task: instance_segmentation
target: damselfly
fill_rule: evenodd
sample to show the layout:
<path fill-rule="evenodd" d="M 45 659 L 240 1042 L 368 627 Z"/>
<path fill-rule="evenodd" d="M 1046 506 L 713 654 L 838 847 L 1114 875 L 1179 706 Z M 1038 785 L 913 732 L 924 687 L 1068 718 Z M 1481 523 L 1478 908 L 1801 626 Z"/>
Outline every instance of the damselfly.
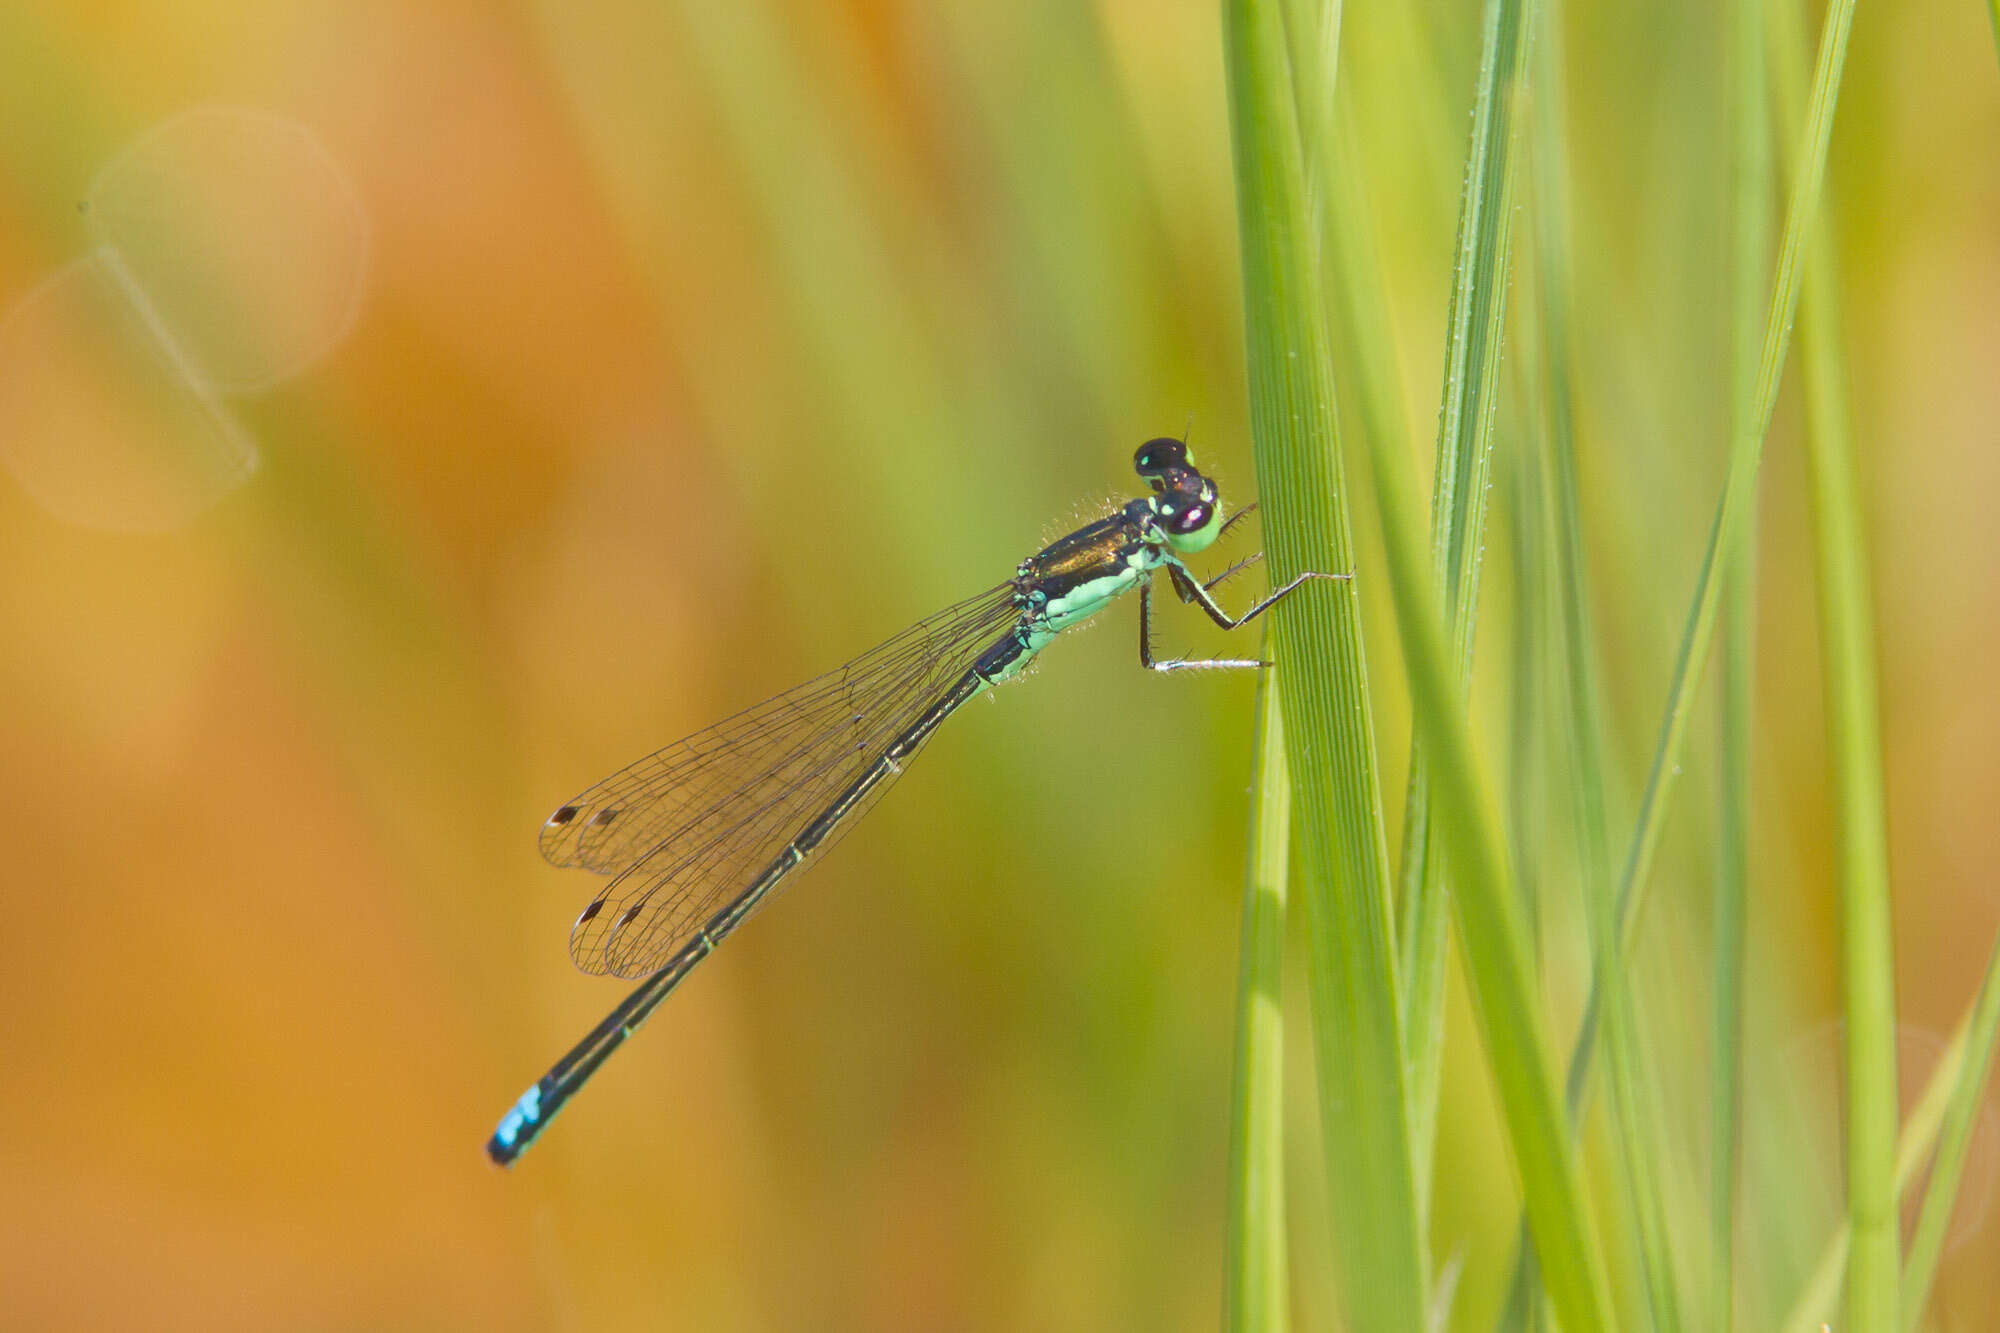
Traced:
<path fill-rule="evenodd" d="M 668 747 L 585 790 L 546 820 L 540 839 L 541 853 L 556 866 L 578 866 L 613 877 L 577 918 L 569 940 L 573 959 L 584 972 L 645 978 L 630 995 L 516 1102 L 486 1146 L 494 1163 L 511 1165 L 603 1063 L 690 973 L 789 876 L 832 844 L 898 778 L 944 720 L 974 697 L 1020 673 L 1048 642 L 1134 588 L 1140 591 L 1140 661 L 1151 671 L 1258 667 L 1253 659 L 1155 660 L 1150 632 L 1152 578 L 1163 570 L 1177 595 L 1227 630 L 1246 624 L 1309 579 L 1348 576 L 1304 572 L 1233 618 L 1212 598 L 1211 589 L 1258 556 L 1240 562 L 1203 584 L 1181 560 L 1208 547 L 1255 506 L 1223 523 L 1217 486 L 1193 466 L 1184 441 L 1159 437 L 1136 451 L 1134 466 L 1153 492 L 1063 537 L 1020 563 L 1010 579 L 915 625 L 847 664 Z"/>

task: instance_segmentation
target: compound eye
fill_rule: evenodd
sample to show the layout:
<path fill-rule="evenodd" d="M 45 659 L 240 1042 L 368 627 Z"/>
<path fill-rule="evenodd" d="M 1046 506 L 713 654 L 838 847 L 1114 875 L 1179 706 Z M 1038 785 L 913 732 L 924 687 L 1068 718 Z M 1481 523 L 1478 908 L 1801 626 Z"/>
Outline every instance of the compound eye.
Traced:
<path fill-rule="evenodd" d="M 1183 441 L 1167 437 L 1152 439 L 1141 446 L 1135 454 L 1134 461 L 1135 470 L 1141 477 L 1153 477 L 1162 475 L 1171 470 L 1187 466 L 1187 448 Z"/>
<path fill-rule="evenodd" d="M 1183 535 L 1200 531 L 1209 521 L 1212 511 L 1211 506 L 1204 502 L 1196 502 L 1179 511 L 1172 516 L 1168 525 L 1171 532 Z"/>

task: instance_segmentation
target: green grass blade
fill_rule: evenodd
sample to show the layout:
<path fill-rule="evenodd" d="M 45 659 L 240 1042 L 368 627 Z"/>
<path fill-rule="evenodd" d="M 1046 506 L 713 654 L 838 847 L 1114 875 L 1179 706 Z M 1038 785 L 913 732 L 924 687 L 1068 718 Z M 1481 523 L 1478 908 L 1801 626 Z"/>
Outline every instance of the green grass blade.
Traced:
<path fill-rule="evenodd" d="M 1754 711 L 1756 591 L 1754 535 L 1748 532 L 1726 568 L 1722 619 L 1718 839 L 1712 918 L 1712 952 L 1709 1221 L 1711 1256 L 1707 1309 L 1710 1327 L 1725 1331 L 1733 1328 L 1735 1227 L 1741 1132 L 1744 983 L 1750 876 L 1751 758 Z"/>
<path fill-rule="evenodd" d="M 1509 635 L 1509 695 L 1507 709 L 1507 754 L 1508 829 L 1532 969 L 1542 972 L 1544 905 L 1539 889 L 1546 875 L 1548 750 L 1547 738 L 1549 616 L 1550 526 L 1545 517 L 1547 493 L 1542 452 L 1531 444 L 1532 431 L 1518 424 L 1508 433 L 1523 442 L 1510 455 L 1506 471 L 1508 528 L 1515 592 Z M 1531 347 L 1522 347 L 1514 359 L 1523 402 L 1533 401 L 1536 371 Z"/>
<path fill-rule="evenodd" d="M 1988 973 L 1974 1005 L 1959 1022 L 1931 1072 L 1923 1093 L 1904 1121 L 1894 1156 L 1894 1185 L 1899 1194 L 1910 1187 L 1938 1141 L 1941 1130 L 1959 1100 L 1968 1095 L 1968 1053 L 1984 1048 L 1990 1061 L 2000 1014 L 1993 993 L 2000 957 L 1990 958 Z M 1828 1239 L 1827 1244 L 1784 1319 L 1777 1326 L 1785 1333 L 1820 1333 L 1822 1325 L 1832 1318 L 1846 1272 L 1852 1239 L 1851 1220 L 1844 1216 Z"/>
<path fill-rule="evenodd" d="M 1593 972 L 1600 994 L 1615 998 L 1618 1021 L 1612 1027 L 1614 1131 L 1621 1155 L 1651 1319 L 1661 1328 L 1680 1324 L 1662 1194 L 1653 1173 L 1665 1157 L 1656 1120 L 1646 1099 L 1636 1021 L 1619 948 L 1605 827 L 1602 728 L 1584 566 L 1581 508 L 1574 449 L 1573 351 L 1569 333 L 1569 218 L 1561 62 L 1557 8 L 1551 2 L 1544 11 L 1541 55 L 1538 60 L 1535 138 L 1536 299 L 1529 307 L 1539 339 L 1548 464 L 1546 560 L 1561 651 L 1556 667 L 1562 738 L 1568 758 L 1568 802 L 1593 944 Z M 1517 1245 L 1515 1271 L 1501 1318 L 1516 1328 L 1532 1318 L 1538 1270 L 1525 1230 Z M 1580 1115 L 1580 1101 L 1572 1097 L 1571 1115 Z"/>
<path fill-rule="evenodd" d="M 1416 707 L 1441 709 L 1445 740 L 1424 739 L 1429 760 L 1447 770 L 1433 790 L 1445 843 L 1461 881 L 1459 915 L 1484 1032 L 1533 1226 L 1551 1252 L 1549 1286 L 1570 1330 L 1609 1327 L 1609 1305 L 1603 1269 L 1582 1203 L 1579 1169 L 1554 1091 L 1548 1047 L 1540 1031 L 1533 981 L 1504 847 L 1484 783 L 1474 775 L 1472 748 L 1462 693 L 1450 668 L 1443 617 L 1425 570 L 1419 515 L 1388 347 L 1381 304 L 1367 299 L 1381 287 L 1352 170 L 1323 170 L 1329 184 L 1328 255 L 1337 272 L 1338 314 L 1351 347 L 1368 359 L 1356 381 L 1367 443 L 1382 496 L 1383 524 L 1391 549 L 1390 577 Z M 1319 141 L 1317 150 L 1351 166 L 1349 123 L 1343 118 L 1341 136 Z M 1246 236 L 1246 279 L 1253 272 Z"/>
<path fill-rule="evenodd" d="M 1668 701 L 1619 885 L 1620 944 L 1628 961 L 1636 948 L 1644 894 L 1680 764 L 1694 688 L 1711 648 L 1720 597 L 1720 548 L 1742 526 L 1754 496 L 1755 477 L 1772 414 L 1799 291 L 1801 254 L 1807 229 L 1816 212 L 1853 11 L 1853 0 L 1833 0 L 1826 15 L 1801 152 L 1793 183 L 1765 327 L 1750 430 L 1734 442 L 1727 481 L 1715 515 L 1671 679 Z M 1568 1089 L 1573 1112 L 1582 1103 L 1600 1021 L 1602 997 L 1594 984 L 1570 1062 Z"/>
<path fill-rule="evenodd" d="M 1571 1117 L 1582 1115 L 1609 980 L 1620 977 L 1635 950 L 1644 892 L 1680 764 L 1694 688 L 1711 646 L 1720 597 L 1720 550 L 1744 523 L 1754 497 L 1755 477 L 1772 414 L 1799 291 L 1801 254 L 1811 220 L 1816 214 L 1853 13 L 1853 0 L 1834 0 L 1826 15 L 1801 150 L 1796 168 L 1768 311 L 1748 427 L 1733 443 L 1728 477 L 1716 512 L 1671 679 L 1668 701 L 1617 892 L 1619 958 L 1595 974 L 1568 1068 L 1566 1095 Z M 1574 524 L 1574 471 L 1564 471 L 1558 451 L 1558 508 L 1567 529 Z M 1564 605 L 1581 610 L 1575 573 L 1565 575 Z M 1565 535 L 1565 560 L 1572 571 L 1580 569 L 1580 546 Z M 1524 1259 L 1517 1264 L 1514 1281 L 1517 1289 L 1530 1281 Z M 1562 317 L 1565 307 L 1552 301 L 1544 313 Z M 1568 254 L 1559 237 L 1551 253 Z"/>
<path fill-rule="evenodd" d="M 1843 1222 L 1829 1242 L 1828 1247 L 1805 1286 L 1792 1311 L 1780 1326 L 1784 1333 L 1824 1333 L 1838 1298 L 1840 1284 L 1845 1274 L 1852 1238 L 1851 1228 Z"/>
<path fill-rule="evenodd" d="M 2000 941 L 1995 944 L 1967 1027 L 1956 1077 L 1949 1081 L 1950 1092 L 1939 1143 L 1905 1267 L 1903 1281 L 1904 1329 L 1911 1333 L 1918 1327 L 1950 1221 L 1967 1154 L 1995 1057 L 1996 1039 L 2000 1039 Z M 1938 1084 L 1944 1085 L 1941 1060 Z"/>
<path fill-rule="evenodd" d="M 1321 228 L 1323 262 L 1330 275 L 1331 312 L 1346 365 L 1341 381 L 1353 421 L 1371 451 L 1379 447 L 1403 454 L 1413 434 L 1405 413 L 1405 396 L 1390 314 L 1393 308 L 1365 193 L 1354 101 L 1343 93 L 1334 99 L 1332 124 L 1310 142 L 1309 175 L 1328 184 L 1320 194 L 1326 207 L 1316 216 Z M 1436 1094 L 1410 1095 L 1417 1198 L 1424 1211 L 1419 1233 L 1427 1234 L 1437 1105 Z M 1409 884 L 1422 862 L 1424 805 L 1411 797 L 1405 803 L 1400 902 L 1410 902 Z M 1404 1016 L 1406 1045 L 1441 1047 L 1443 1036 L 1441 1007 L 1421 1022 L 1429 1036 L 1420 1036 L 1407 1011 Z M 1406 916 L 1398 933 L 1401 941 L 1410 927 Z M 1433 1083 L 1438 1059 L 1430 1060 Z M 1412 989 L 1405 975 L 1404 995 Z"/>
<path fill-rule="evenodd" d="M 1837 847 L 1846 1045 L 1847 1204 L 1852 1233 L 1848 1288 L 1848 1322 L 1857 1330 L 1900 1330 L 1899 1193 L 1894 1178 L 1898 1091 L 1892 924 L 1879 700 L 1874 661 L 1874 615 L 1868 586 L 1866 544 L 1855 466 L 1831 229 L 1822 222 L 1810 230 L 1804 261 L 1801 350 L 1807 408 L 1807 448 Z M 1789 126 L 1800 98 L 1801 25 L 1793 0 L 1779 0 L 1773 46 L 1780 124 Z"/>
<path fill-rule="evenodd" d="M 1755 672 L 1756 543 L 1754 520 L 1731 556 L 1724 593 L 1721 688 L 1719 845 L 1713 921 L 1710 1233 L 1711 1259 L 1707 1305 L 1708 1327 L 1727 1333 L 1734 1325 L 1734 1263 L 1741 1124 L 1744 981 L 1750 876 L 1751 766 Z M 1731 430 L 1738 437 L 1751 428 L 1759 327 L 1772 233 L 1771 196 L 1772 156 L 1765 69 L 1763 0 L 1737 0 L 1730 17 L 1731 204 L 1733 217 L 1731 267 Z"/>
<path fill-rule="evenodd" d="M 1718 552 L 1737 540 L 1754 499 L 1755 479 L 1777 394 L 1799 294 L 1803 246 L 1817 212 L 1855 0 L 1833 0 L 1827 11 L 1802 148 L 1799 154 L 1764 332 L 1761 357 L 1748 429 L 1734 441 L 1728 474 L 1677 659 L 1667 709 L 1620 885 L 1620 914 L 1629 949 L 1680 762 L 1693 689 L 1711 648 L 1720 592 Z"/>
<path fill-rule="evenodd" d="M 1246 875 L 1230 1137 L 1225 1327 L 1233 1333 L 1282 1333 L 1290 1324 L 1284 1189 L 1282 976 L 1291 813 L 1291 794 L 1275 672 L 1266 671 L 1260 684 L 1250 847 Z"/>
<path fill-rule="evenodd" d="M 1556 1088 L 1511 871 L 1484 767 L 1475 749 L 1425 562 L 1415 486 L 1407 458 L 1377 447 L 1371 453 L 1381 499 L 1388 576 L 1419 732 L 1432 780 L 1434 809 L 1457 889 L 1453 900 L 1479 1022 L 1548 1292 L 1565 1329 L 1575 1333 L 1612 1326 L 1604 1270 L 1584 1208 L 1578 1154 Z"/>
<path fill-rule="evenodd" d="M 1604 1005 L 1611 1099 L 1611 1123 L 1638 1260 L 1639 1281 L 1652 1327 L 1664 1333 L 1682 1328 L 1680 1295 L 1660 1173 L 1671 1157 L 1646 1076 L 1649 1061 L 1644 1049 L 1627 959 L 1622 949 L 1617 899 L 1604 856 L 1601 796 L 1578 802 L 1577 818 L 1579 863 L 1583 866 L 1585 917 L 1590 938 L 1593 984 Z M 1601 791 L 1602 772 L 1595 719 L 1586 712 L 1593 696 L 1579 693 L 1567 730 L 1578 779 Z M 1563 142 L 1558 83 L 1550 101 L 1550 123 L 1543 136 L 1551 173 L 1561 166 Z M 1568 651 L 1572 659 L 1581 659 L 1588 650 L 1578 641 Z M 1563 256 L 1552 236 L 1547 252 L 1553 261 Z M 1553 80 L 1561 75 L 1553 59 L 1544 67 Z M 1580 1107 L 1570 1107 L 1573 1123 L 1581 1124 Z M 1573 576 L 1581 593 L 1581 568 Z M 1576 669 L 1580 679 L 1586 679 L 1586 666 Z M 1570 553 L 1580 566 L 1580 548 Z M 1574 441 L 1564 440 L 1566 454 Z"/>
<path fill-rule="evenodd" d="M 1544 512 L 1553 529 L 1543 547 L 1553 564 L 1547 578 L 1554 590 L 1552 607 L 1560 652 L 1554 664 L 1569 779 L 1567 798 L 1585 900 L 1609 897 L 1611 881 L 1604 804 L 1605 787 L 1600 699 L 1585 567 L 1582 511 L 1575 453 L 1574 351 L 1570 333 L 1570 214 L 1561 33 L 1561 0 L 1541 0 L 1535 73 L 1534 148 L 1531 156 L 1536 286 L 1528 307 L 1533 319 L 1546 425 L 1541 441 L 1548 454 L 1544 475 L 1550 494 Z M 1524 1220 L 1519 1230 L 1511 1289 L 1501 1314 L 1512 1328 L 1536 1324 L 1540 1291 L 1539 1270 Z M 1616 952 L 1597 959 L 1598 978 L 1623 964 Z"/>
<path fill-rule="evenodd" d="M 1379 446 L 1400 454 L 1408 449 L 1412 433 L 1405 411 L 1403 382 L 1390 315 L 1393 308 L 1365 193 L 1354 101 L 1343 93 L 1332 104 L 1332 119 L 1309 144 L 1313 154 L 1307 165 L 1311 178 L 1328 182 L 1321 194 L 1326 207 L 1316 216 L 1321 228 L 1323 265 L 1329 272 L 1330 307 L 1346 369 L 1341 379 L 1345 402 L 1353 407 L 1352 421 L 1371 450 Z M 1419 1232 L 1426 1235 L 1437 1108 L 1436 1096 L 1411 1096 L 1417 1198 L 1424 1211 Z M 1417 802 L 1405 801 L 1403 883 L 1421 860 L 1423 809 Z M 1441 1008 L 1427 1022 L 1433 1046 L 1443 1041 Z M 1405 1045 L 1420 1042 L 1405 1013 Z"/>
<path fill-rule="evenodd" d="M 1644 1076 L 1635 1002 L 1624 971 L 1618 963 L 1607 962 L 1606 1043 L 1612 1092 L 1613 1128 L 1619 1147 L 1623 1181 L 1635 1228 L 1642 1282 L 1653 1327 L 1661 1333 L 1672 1333 L 1682 1327 L 1679 1298 L 1659 1171 L 1668 1159 L 1664 1134 L 1650 1101 Z M 1600 925 L 1597 956 L 1607 958 L 1617 951 L 1615 927 L 1606 914 Z"/>
<path fill-rule="evenodd" d="M 1419 1328 L 1426 1301 L 1406 1103 L 1383 811 L 1361 633 L 1358 582 L 1305 588 L 1273 613 L 1275 656 L 1283 673 L 1286 750 L 1293 776 L 1322 1131 L 1339 1274 L 1349 1325 L 1359 1331 Z M 1337 437 L 1329 351 L 1282 12 L 1272 0 L 1230 0 L 1224 7 L 1225 52 L 1238 197 L 1252 424 L 1272 579 L 1277 583 L 1308 569 L 1351 570 L 1353 551 Z"/>
<path fill-rule="evenodd" d="M 1507 855 L 1486 782 L 1480 774 L 1425 551 L 1419 505 L 1408 456 L 1393 430 L 1366 430 L 1389 561 L 1388 576 L 1427 762 L 1433 775 L 1433 803 L 1460 892 L 1454 896 L 1483 1034 L 1534 1232 L 1546 1251 L 1547 1286 L 1568 1329 L 1580 1331 L 1610 1326 L 1605 1276 L 1582 1201 L 1580 1169 L 1555 1089 Z M 1344 282 L 1356 250 L 1344 244 L 1331 249 Z M 1350 217 L 1331 224 L 1336 235 L 1351 239 Z M 1343 209 L 1353 206 L 1352 197 L 1338 188 L 1330 196 Z"/>
<path fill-rule="evenodd" d="M 1336 98 L 1335 125 L 1329 137 L 1315 145 L 1321 160 L 1315 175 L 1328 179 L 1325 208 L 1319 218 L 1324 237 L 1323 264 L 1330 274 L 1331 310 L 1349 371 L 1341 379 L 1345 400 L 1354 407 L 1354 423 L 1366 440 L 1381 440 L 1397 450 L 1407 450 L 1412 431 L 1405 412 L 1404 378 L 1396 356 L 1397 340 L 1389 318 L 1393 307 L 1383 275 L 1384 265 L 1368 210 L 1353 100 L 1343 94 Z"/>
<path fill-rule="evenodd" d="M 1494 413 L 1512 213 L 1514 107 L 1529 55 L 1529 6 L 1497 0 L 1488 7 L 1455 269 L 1433 507 L 1433 557 L 1449 615 L 1461 696 L 1469 686 Z M 1402 935 L 1407 1019 L 1417 1123 L 1428 1131 L 1434 1122 L 1441 1059 L 1445 902 L 1443 831 L 1429 810 L 1429 777 L 1419 758 L 1412 758 L 1412 829 L 1421 827 L 1422 852 L 1414 874 L 1406 869 Z M 1609 971 L 1613 1009 L 1614 1112 L 1649 1300 L 1657 1327 L 1675 1328 L 1679 1322 L 1664 1209 L 1653 1174 L 1665 1157 L 1642 1109 L 1636 1015 L 1614 964 Z M 1607 880 L 1592 897 L 1598 959 L 1614 957 L 1617 933 Z M 1431 1148 L 1431 1138 L 1417 1139 L 1420 1160 Z"/>
<path fill-rule="evenodd" d="M 1462 701 L 1469 688 L 1490 478 L 1491 447 L 1505 311 L 1513 213 L 1515 113 L 1529 49 L 1528 6 L 1519 0 L 1489 0 L 1483 20 L 1480 70 L 1458 223 L 1439 419 L 1432 512 L 1433 561 L 1450 627 Z M 1444 1043 L 1443 1011 L 1449 898 L 1422 755 L 1413 736 L 1404 848 L 1399 932 L 1420 1178 L 1429 1180 Z"/>
<path fill-rule="evenodd" d="M 1339 43 L 1343 7 L 1342 0 L 1291 0 L 1286 23 L 1293 80 L 1293 90 L 1306 186 L 1305 212 L 1309 221 L 1322 217 L 1327 185 L 1318 149 L 1336 130 L 1334 86 L 1338 65 Z M 1321 232 L 1315 228 L 1310 237 L 1316 247 L 1322 240 Z"/>
<path fill-rule="evenodd" d="M 1996 942 L 1970 1017 L 1964 1047 L 1969 1053 L 1953 1082 L 1941 1139 L 1931 1170 L 1903 1273 L 1904 1328 L 1909 1333 L 1918 1328 L 1953 1210 L 1971 1138 L 2000 1039 L 2000 940 Z M 1989 0 L 1989 14 L 1995 38 L 1996 50 L 2000 50 L 2000 0 Z M 1944 1061 L 1933 1078 L 1942 1083 Z"/>

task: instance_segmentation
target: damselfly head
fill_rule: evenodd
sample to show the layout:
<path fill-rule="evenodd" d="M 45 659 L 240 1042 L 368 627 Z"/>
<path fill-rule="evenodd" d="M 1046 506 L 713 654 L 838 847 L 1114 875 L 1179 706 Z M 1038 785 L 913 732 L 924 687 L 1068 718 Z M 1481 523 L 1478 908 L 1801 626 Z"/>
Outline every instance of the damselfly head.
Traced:
<path fill-rule="evenodd" d="M 1218 491 L 1214 483 L 1193 467 L 1185 441 L 1164 436 L 1147 442 L 1135 454 L 1134 467 L 1157 494 L 1152 506 L 1168 542 L 1177 552 L 1192 553 L 1207 548 L 1219 534 L 1221 517 Z"/>

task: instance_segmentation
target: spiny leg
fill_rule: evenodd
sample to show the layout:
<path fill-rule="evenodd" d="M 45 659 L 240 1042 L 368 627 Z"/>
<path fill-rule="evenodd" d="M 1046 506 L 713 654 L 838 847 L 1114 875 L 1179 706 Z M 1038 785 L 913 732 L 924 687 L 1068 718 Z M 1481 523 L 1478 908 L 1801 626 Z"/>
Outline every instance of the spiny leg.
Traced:
<path fill-rule="evenodd" d="M 1265 553 L 1259 551 L 1238 559 L 1220 572 L 1205 580 L 1201 586 L 1211 591 L 1233 578 L 1244 570 L 1262 561 Z M 1184 603 L 1192 599 L 1189 595 L 1181 591 L 1177 583 L 1174 590 Z"/>
<path fill-rule="evenodd" d="M 1311 579 L 1346 580 L 1353 576 L 1347 573 L 1335 574 L 1316 571 L 1305 571 L 1254 604 L 1239 616 L 1232 617 L 1217 604 L 1208 591 L 1208 586 L 1197 581 L 1176 561 L 1165 566 L 1182 599 L 1198 606 L 1219 626 L 1226 630 L 1234 630 L 1249 622 Z"/>
<path fill-rule="evenodd" d="M 1218 542 L 1224 538 L 1241 522 L 1258 509 L 1260 502 L 1253 501 L 1239 509 L 1225 521 L 1217 536 Z"/>
<path fill-rule="evenodd" d="M 1263 560 L 1265 553 L 1260 550 L 1236 560 L 1220 572 L 1205 581 L 1202 587 L 1212 590 L 1247 568 Z M 1253 502 L 1232 515 L 1223 525 L 1217 536 L 1217 542 L 1223 541 L 1236 526 L 1257 509 L 1257 502 Z M 1176 592 L 1184 603 L 1191 599 L 1176 583 Z"/>
<path fill-rule="evenodd" d="M 1149 582 L 1140 588 L 1139 637 L 1140 662 L 1143 668 L 1164 673 L 1182 670 L 1223 669 L 1252 669 L 1267 666 L 1267 662 L 1250 659 L 1186 659 L 1155 660 L 1152 650 L 1150 595 L 1153 587 Z"/>
<path fill-rule="evenodd" d="M 1270 593 L 1239 616 L 1232 617 L 1217 604 L 1208 590 L 1235 573 L 1244 565 L 1261 558 L 1261 552 L 1233 566 L 1205 584 L 1198 581 L 1177 562 L 1168 564 L 1166 570 L 1181 600 L 1198 605 L 1216 624 L 1226 630 L 1240 628 L 1311 579 L 1348 579 L 1351 575 L 1307 571 Z M 1257 659 L 1190 659 L 1156 660 L 1152 654 L 1150 588 L 1149 582 L 1140 589 L 1140 658 L 1143 668 L 1163 672 L 1194 669 L 1243 669 L 1269 666 L 1269 662 Z"/>

